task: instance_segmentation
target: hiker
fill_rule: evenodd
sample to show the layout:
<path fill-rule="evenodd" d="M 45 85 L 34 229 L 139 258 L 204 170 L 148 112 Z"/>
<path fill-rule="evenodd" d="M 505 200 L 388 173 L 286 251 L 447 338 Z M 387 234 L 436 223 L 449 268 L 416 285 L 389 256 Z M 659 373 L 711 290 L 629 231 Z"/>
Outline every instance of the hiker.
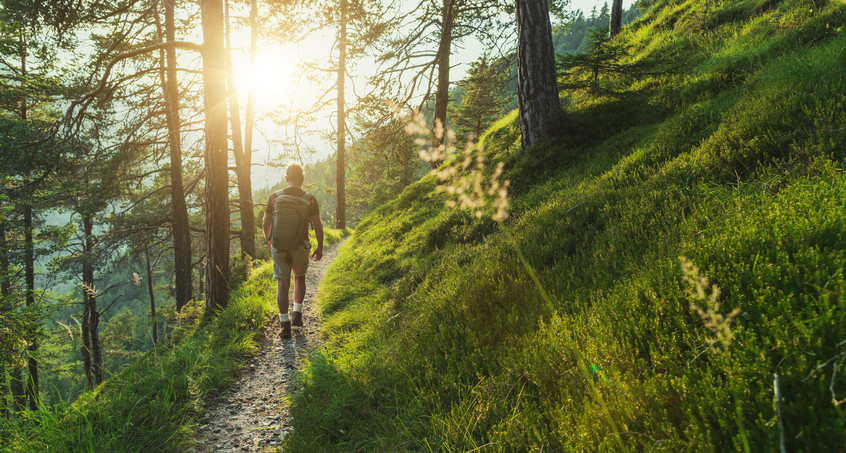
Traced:
<path fill-rule="evenodd" d="M 318 203 L 314 196 L 303 191 L 301 187 L 304 181 L 303 167 L 296 163 L 292 163 L 287 166 L 285 179 L 288 184 L 287 188 L 273 193 L 269 198 L 262 223 L 263 231 L 273 259 L 273 275 L 277 282 L 277 302 L 280 322 L 282 326 L 281 339 L 291 339 L 291 326 L 303 326 L 302 309 L 306 288 L 306 274 L 310 249 L 310 243 L 308 237 L 309 223 L 316 233 L 317 247 L 312 255 L 315 261 L 320 261 L 323 253 L 323 228 L 319 213 Z M 294 303 L 290 319 L 288 314 L 290 281 L 292 270 L 294 274 Z"/>

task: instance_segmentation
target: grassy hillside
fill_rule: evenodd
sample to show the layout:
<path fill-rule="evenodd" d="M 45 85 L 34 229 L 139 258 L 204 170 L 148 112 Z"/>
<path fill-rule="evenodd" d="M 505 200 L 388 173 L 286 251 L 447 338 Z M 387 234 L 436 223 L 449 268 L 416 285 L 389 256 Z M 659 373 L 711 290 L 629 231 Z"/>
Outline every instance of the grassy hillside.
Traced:
<path fill-rule="evenodd" d="M 328 273 L 320 294 L 327 348 L 315 355 L 303 377 L 304 391 L 293 402 L 295 429 L 286 446 L 293 451 L 680 451 L 773 451 L 783 437 L 788 451 L 842 451 L 846 425 L 842 402 L 846 395 L 846 173 L 846 8 L 843 4 L 800 0 L 659 1 L 617 41 L 631 46 L 629 61 L 664 61 L 652 76 L 604 78 L 601 91 L 561 93 L 568 112 L 566 136 L 521 154 L 515 113 L 500 120 L 483 139 L 489 162 L 505 162 L 505 177 L 512 181 L 511 217 L 502 223 L 443 207 L 448 194 L 435 191 L 436 180 L 430 175 L 363 220 Z"/>

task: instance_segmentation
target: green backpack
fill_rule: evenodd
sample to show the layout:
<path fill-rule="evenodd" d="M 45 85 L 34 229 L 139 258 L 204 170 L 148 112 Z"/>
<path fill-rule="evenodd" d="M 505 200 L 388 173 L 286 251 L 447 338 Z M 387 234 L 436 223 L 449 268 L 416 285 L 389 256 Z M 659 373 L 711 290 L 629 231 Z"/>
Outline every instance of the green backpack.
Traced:
<path fill-rule="evenodd" d="M 308 213 L 311 195 L 304 193 L 302 197 L 284 194 L 280 191 L 276 191 L 277 196 L 274 202 L 274 214 L 272 226 L 271 239 L 273 247 L 280 251 L 290 252 L 302 248 L 307 236 L 309 222 Z"/>

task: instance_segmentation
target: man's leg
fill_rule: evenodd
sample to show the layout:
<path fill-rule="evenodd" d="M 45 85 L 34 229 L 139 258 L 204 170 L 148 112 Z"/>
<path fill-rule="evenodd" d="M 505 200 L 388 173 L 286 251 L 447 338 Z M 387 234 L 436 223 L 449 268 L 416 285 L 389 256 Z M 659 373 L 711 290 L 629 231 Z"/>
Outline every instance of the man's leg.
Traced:
<path fill-rule="evenodd" d="M 280 335 L 282 339 L 291 339 L 291 321 L 288 314 L 289 299 L 288 295 L 290 287 L 290 277 L 287 278 L 281 278 L 277 280 L 277 304 L 279 311 L 280 322 L 282 329 Z"/>
<path fill-rule="evenodd" d="M 288 312 L 289 304 L 289 295 L 291 272 L 291 265 L 287 257 L 275 251 L 275 248 L 272 253 L 274 265 L 274 277 L 277 281 L 277 293 L 276 298 L 282 330 L 280 335 L 282 339 L 287 339 L 291 338 L 291 323 Z"/>
<path fill-rule="evenodd" d="M 292 326 L 303 326 L 302 317 L 302 306 L 306 290 L 306 280 L 305 278 L 308 266 L 309 254 L 308 246 L 303 248 L 292 253 L 292 270 L 294 277 L 294 304 L 291 316 Z"/>
<path fill-rule="evenodd" d="M 277 295 L 276 299 L 280 315 L 288 315 L 289 301 L 290 279 L 277 279 Z M 295 287 L 296 289 L 296 282 Z M 295 301 L 296 303 L 296 296 Z"/>
<path fill-rule="evenodd" d="M 292 324 L 294 326 L 303 326 L 302 319 L 302 306 L 306 290 L 306 282 L 305 275 L 298 275 L 294 274 L 294 304 L 291 316 Z"/>

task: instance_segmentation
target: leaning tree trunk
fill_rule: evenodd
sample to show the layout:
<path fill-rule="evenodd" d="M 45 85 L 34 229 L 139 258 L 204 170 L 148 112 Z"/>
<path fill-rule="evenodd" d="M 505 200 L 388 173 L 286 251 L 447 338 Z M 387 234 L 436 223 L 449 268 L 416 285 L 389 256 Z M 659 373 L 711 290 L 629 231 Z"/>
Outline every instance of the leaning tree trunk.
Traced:
<path fill-rule="evenodd" d="M 612 37 L 616 36 L 621 30 L 622 6 L 622 0 L 612 0 L 612 4 L 610 20 L 609 29 L 609 36 Z"/>
<path fill-rule="evenodd" d="M 455 0 L 448 0 L 444 2 L 442 14 L 442 26 L 437 56 L 438 66 L 438 77 L 433 124 L 433 148 L 437 148 L 445 144 L 447 121 L 447 109 L 449 101 L 450 69 L 450 59 L 452 39 L 452 31 L 454 20 L 454 6 Z M 435 160 L 430 163 L 433 168 L 440 164 L 440 160 Z"/>
<path fill-rule="evenodd" d="M 247 153 L 243 146 L 241 131 L 240 112 L 234 74 L 231 59 L 231 52 L 229 10 L 229 4 L 228 0 L 225 3 L 226 14 L 225 19 L 225 39 L 226 83 L 229 105 L 230 122 L 232 133 L 233 150 L 238 184 L 239 200 L 239 209 L 241 221 L 240 239 L 241 255 L 255 259 L 255 223 L 251 191 L 251 159 L 247 159 Z"/>
<path fill-rule="evenodd" d="M 339 54 L 339 58 L 337 72 L 337 139 L 336 162 L 336 228 L 341 229 L 345 228 L 345 147 L 345 104 L 344 97 L 346 62 L 347 30 L 347 15 L 346 0 L 341 0 L 340 11 Z"/>
<path fill-rule="evenodd" d="M 230 224 L 228 202 L 228 163 L 225 65 L 223 35 L 223 8 L 221 0 L 201 0 L 203 38 L 204 42 L 203 61 L 203 72 L 205 119 L 205 149 L 204 158 L 206 170 L 206 212 L 207 258 L 206 311 L 211 314 L 227 305 L 229 290 L 229 228 Z"/>
<path fill-rule="evenodd" d="M 545 137 L 549 136 L 554 125 L 551 120 L 561 115 L 561 110 L 556 81 L 556 67 L 547 0 L 515 0 L 518 31 L 518 98 L 519 116 L 522 135 L 522 147 L 524 151 L 536 144 Z"/>
<path fill-rule="evenodd" d="M 170 155 L 170 172 L 172 217 L 171 222 L 173 237 L 175 298 L 176 310 L 180 311 L 185 304 L 193 298 L 191 259 L 191 240 L 188 214 L 182 178 L 181 129 L 180 121 L 176 50 L 175 46 L 168 46 L 166 52 L 166 78 L 163 78 L 163 92 L 166 105 L 166 119 L 168 127 L 168 140 Z M 165 1 L 165 33 L 167 42 L 176 42 L 175 35 L 174 1 Z"/>

